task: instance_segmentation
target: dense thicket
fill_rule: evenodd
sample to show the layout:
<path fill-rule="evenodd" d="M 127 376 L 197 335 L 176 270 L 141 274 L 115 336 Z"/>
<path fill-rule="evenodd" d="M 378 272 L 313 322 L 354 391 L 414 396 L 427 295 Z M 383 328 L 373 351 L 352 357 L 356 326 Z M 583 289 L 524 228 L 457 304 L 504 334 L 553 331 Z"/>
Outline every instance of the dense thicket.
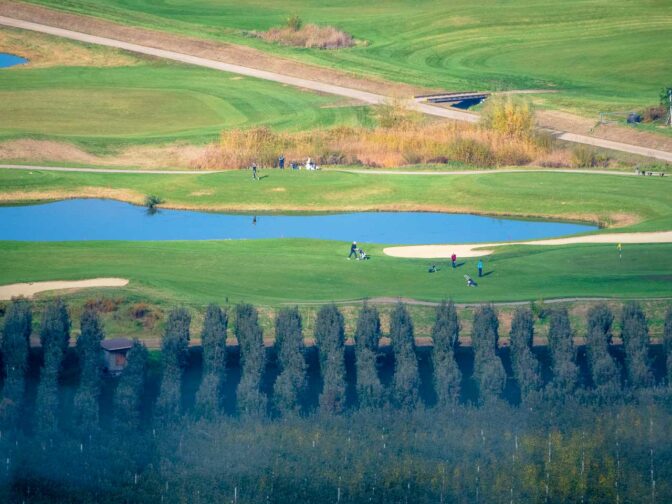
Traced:
<path fill-rule="evenodd" d="M 625 357 L 626 367 L 629 385 L 636 388 L 647 387 L 653 383 L 653 376 L 650 369 L 650 364 L 648 355 L 649 347 L 649 331 L 646 317 L 639 303 L 633 302 L 628 302 L 623 307 L 621 319 L 621 335 L 625 349 Z"/>
<path fill-rule="evenodd" d="M 474 315 L 472 333 L 472 344 L 474 352 L 474 375 L 478 388 L 480 401 L 487 403 L 499 398 L 506 384 L 506 373 L 498 353 L 498 333 L 499 323 L 495 309 L 490 304 L 476 308 Z"/>
<path fill-rule="evenodd" d="M 299 412 L 301 404 L 301 398 L 307 383 L 304 341 L 302 329 L 302 318 L 297 307 L 292 308 L 284 308 L 279 311 L 276 318 L 275 344 L 277 351 L 279 374 L 273 389 L 274 403 L 276 410 L 284 415 Z"/>
<path fill-rule="evenodd" d="M 460 327 L 454 303 L 452 301 L 448 303 L 443 302 L 437 308 L 435 322 L 432 329 L 433 353 L 432 351 L 434 385 L 437 398 L 437 405 L 441 407 L 454 406 L 459 402 L 461 380 L 462 376 L 455 358 L 454 351 L 459 344 L 459 333 Z"/>
<path fill-rule="evenodd" d="M 510 344 L 513 373 L 521 393 L 521 399 L 523 403 L 530 403 L 539 399 L 539 395 L 542 385 L 539 362 L 532 352 L 534 333 L 534 322 L 532 313 L 529 308 L 518 308 L 515 312 L 512 320 L 510 334 Z"/>
<path fill-rule="evenodd" d="M 315 339 L 319 352 L 321 373 L 323 384 L 322 392 L 319 400 L 322 413 L 331 414 L 339 413 L 344 410 L 346 398 L 345 363 L 344 345 L 345 341 L 344 324 L 343 316 L 333 303 L 322 307 L 318 312 L 315 324 Z"/>
<path fill-rule="evenodd" d="M 203 373 L 201 383 L 196 398 L 197 410 L 201 416 L 212 417 L 219 414 L 226 377 L 226 345 L 228 321 L 228 316 L 219 306 L 212 304 L 207 307 L 201 334 L 203 366 Z"/>
<path fill-rule="evenodd" d="M 620 390 L 620 374 L 615 362 L 609 352 L 609 346 L 612 341 L 612 328 L 614 317 L 607 305 L 600 304 L 591 308 L 588 313 L 587 328 L 587 352 L 595 396 L 598 401 L 608 401 L 616 397 Z"/>
<path fill-rule="evenodd" d="M 375 307 L 365 303 L 359 313 L 355 333 L 356 354 L 357 396 L 360 408 L 378 408 L 386 404 L 386 392 L 380 380 L 377 367 L 377 362 L 381 332 L 381 325 L 378 311 Z"/>
<path fill-rule="evenodd" d="M 89 434 L 99 427 L 99 399 L 101 391 L 102 365 L 100 344 L 104 338 L 102 323 L 96 310 L 86 309 L 81 316 L 80 327 L 81 331 L 76 343 L 80 366 L 80 383 L 74 399 L 74 418 L 76 427 L 84 434 Z"/>
<path fill-rule="evenodd" d="M 142 401 L 145 394 L 145 385 L 146 381 L 148 353 L 145 345 L 136 339 L 126 356 L 127 364 L 119 380 L 115 393 L 113 410 L 115 426 L 124 436 L 131 432 L 137 432 L 140 427 Z"/>
<path fill-rule="evenodd" d="M 239 304 L 236 308 L 236 321 L 235 334 L 239 344 L 242 370 L 241 380 L 238 386 L 237 402 L 239 411 L 245 415 L 259 417 L 266 414 L 267 409 L 267 398 L 262 389 L 262 377 L 266 364 L 266 354 L 263 339 L 263 331 L 260 325 L 256 308 L 249 304 Z"/>
<path fill-rule="evenodd" d="M 58 298 L 46 306 L 41 321 L 40 338 L 43 354 L 43 364 L 40 374 L 40 380 L 37 391 L 35 411 L 35 430 L 46 437 L 51 436 L 56 431 L 58 422 L 57 415 L 59 402 L 58 389 L 58 378 L 64 354 L 68 347 L 70 337 L 71 321 L 66 305 Z"/>
<path fill-rule="evenodd" d="M 188 344 L 190 340 L 190 332 L 191 316 L 185 308 L 175 308 L 169 314 L 166 323 L 164 335 L 161 344 L 161 353 L 163 373 L 156 408 L 156 416 L 164 422 L 171 421 L 177 418 L 181 411 L 181 388 L 183 369 L 186 365 Z"/>
<path fill-rule="evenodd" d="M 4 383 L 2 389 L 2 402 L 0 406 L 0 429 L 10 429 L 15 425 L 20 415 L 25 393 L 25 374 L 28 366 L 29 348 L 29 340 L 32 329 L 32 310 L 30 304 L 27 300 L 20 298 L 12 301 L 5 315 L 1 346 L 4 375 Z"/>
<path fill-rule="evenodd" d="M 565 308 L 552 310 L 550 317 L 548 339 L 551 358 L 552 381 L 549 391 L 555 399 L 565 399 L 571 397 L 579 385 L 579 369 L 576 363 L 576 352 L 573 341 L 573 334 L 568 313 Z"/>

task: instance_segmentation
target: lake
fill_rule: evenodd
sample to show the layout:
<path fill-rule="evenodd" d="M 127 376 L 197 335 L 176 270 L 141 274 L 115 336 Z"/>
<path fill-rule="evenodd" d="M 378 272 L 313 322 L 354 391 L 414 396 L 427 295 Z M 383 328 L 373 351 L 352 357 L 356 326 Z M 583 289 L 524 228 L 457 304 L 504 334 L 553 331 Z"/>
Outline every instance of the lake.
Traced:
<path fill-rule="evenodd" d="M 37 241 L 123 240 L 184 240 L 302 238 L 392 244 L 470 243 L 548 238 L 596 230 L 596 226 L 568 223 L 498 218 L 476 215 L 415 212 L 364 212 L 356 213 L 273 215 L 250 215 L 161 209 L 152 214 L 146 208 L 116 201 L 96 199 L 74 199 L 43 204 L 0 207 L 0 240 Z"/>
<path fill-rule="evenodd" d="M 0 68 L 5 68 L 17 65 L 24 64 L 28 62 L 28 60 L 19 56 L 13 55 L 14 54 L 2 53 L 0 51 Z"/>

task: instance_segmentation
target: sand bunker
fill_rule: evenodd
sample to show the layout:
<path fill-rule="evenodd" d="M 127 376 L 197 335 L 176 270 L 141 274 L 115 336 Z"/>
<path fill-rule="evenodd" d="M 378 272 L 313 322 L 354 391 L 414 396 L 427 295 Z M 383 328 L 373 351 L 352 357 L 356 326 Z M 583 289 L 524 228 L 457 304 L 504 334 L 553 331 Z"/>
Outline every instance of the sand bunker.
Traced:
<path fill-rule="evenodd" d="M 97 278 L 88 280 L 74 281 L 53 281 L 41 282 L 21 283 L 5 285 L 0 286 L 0 300 L 7 300 L 17 296 L 31 297 L 37 293 L 46 291 L 70 289 L 78 289 L 96 287 L 122 287 L 128 284 L 130 280 L 119 278 Z"/>
<path fill-rule="evenodd" d="M 643 243 L 672 243 L 672 230 L 663 232 L 639 233 L 614 233 L 541 240 L 522 242 L 512 242 L 442 245 L 431 245 L 388 247 L 383 250 L 385 254 L 393 257 L 437 259 L 442 258 L 449 258 L 454 253 L 460 258 L 485 256 L 493 253 L 496 247 L 508 245 L 560 245 L 590 243 L 636 244 Z"/>

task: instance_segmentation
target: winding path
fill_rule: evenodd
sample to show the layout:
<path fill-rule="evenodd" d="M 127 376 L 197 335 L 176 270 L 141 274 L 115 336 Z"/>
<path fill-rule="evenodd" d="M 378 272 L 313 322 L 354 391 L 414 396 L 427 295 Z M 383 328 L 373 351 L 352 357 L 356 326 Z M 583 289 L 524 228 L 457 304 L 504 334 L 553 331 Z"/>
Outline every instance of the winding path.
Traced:
<path fill-rule="evenodd" d="M 390 97 L 361 90 L 285 75 L 279 73 L 247 67 L 181 53 L 79 32 L 31 22 L 0 15 L 0 25 L 43 33 L 91 44 L 95 44 L 212 69 L 233 73 L 326 93 L 358 100 L 370 104 L 384 104 Z M 672 163 L 672 152 L 670 152 L 566 132 L 553 131 L 560 140 L 588 145 L 655 158 Z M 424 103 L 414 103 L 413 107 L 424 114 L 473 123 L 479 122 L 479 115 L 431 105 Z"/>

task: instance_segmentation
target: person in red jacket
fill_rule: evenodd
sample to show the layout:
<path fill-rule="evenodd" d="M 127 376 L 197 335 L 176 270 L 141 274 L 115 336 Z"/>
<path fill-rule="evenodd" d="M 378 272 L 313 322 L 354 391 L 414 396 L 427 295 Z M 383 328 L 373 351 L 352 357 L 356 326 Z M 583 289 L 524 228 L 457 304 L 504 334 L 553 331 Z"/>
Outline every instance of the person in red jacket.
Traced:
<path fill-rule="evenodd" d="M 456 263 L 457 257 L 455 253 L 454 252 L 451 256 L 452 266 L 454 268 L 456 268 Z"/>

